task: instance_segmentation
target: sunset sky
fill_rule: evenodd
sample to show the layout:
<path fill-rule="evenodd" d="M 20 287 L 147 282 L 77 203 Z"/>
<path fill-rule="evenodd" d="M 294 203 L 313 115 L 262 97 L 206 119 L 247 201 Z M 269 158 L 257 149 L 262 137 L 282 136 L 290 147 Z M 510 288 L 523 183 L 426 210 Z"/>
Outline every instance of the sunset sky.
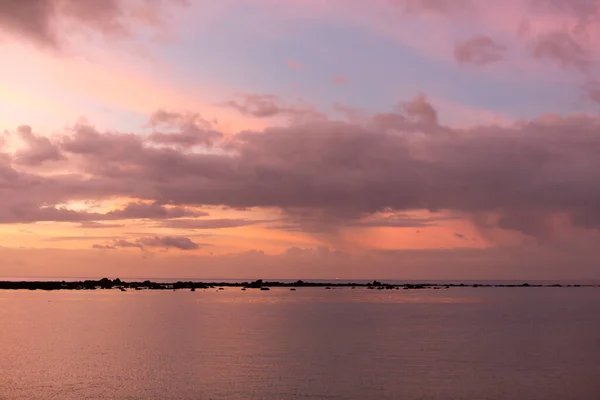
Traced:
<path fill-rule="evenodd" d="M 506 0 L 502 2 L 471 0 L 0 0 L 0 276 L 57 277 L 415 279 L 599 279 L 600 269 L 600 2 L 595 0 Z"/>

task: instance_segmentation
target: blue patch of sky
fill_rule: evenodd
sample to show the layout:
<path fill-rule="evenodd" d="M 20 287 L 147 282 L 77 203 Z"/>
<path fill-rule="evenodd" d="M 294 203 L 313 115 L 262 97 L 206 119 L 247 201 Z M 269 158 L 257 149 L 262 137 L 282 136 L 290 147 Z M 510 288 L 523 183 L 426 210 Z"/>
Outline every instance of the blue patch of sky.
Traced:
<path fill-rule="evenodd" d="M 194 34 L 193 30 L 182 34 L 180 42 L 159 48 L 159 55 L 172 61 L 176 75 L 170 79 L 174 84 L 183 88 L 194 82 L 201 86 L 202 82 L 214 82 L 239 92 L 275 94 L 287 99 L 301 98 L 316 105 L 318 109 L 330 110 L 332 105 L 339 104 L 375 112 L 388 111 L 400 101 L 407 100 L 420 92 L 464 105 L 503 113 L 519 118 L 528 118 L 547 112 L 564 110 L 566 103 L 577 97 L 577 88 L 566 83 L 552 84 L 538 80 L 517 79 L 513 82 L 503 79 L 493 79 L 483 70 L 468 68 L 430 58 L 389 38 L 377 35 L 367 30 L 335 22 L 316 19 L 291 21 L 283 31 L 275 30 L 271 36 L 248 25 L 250 19 L 257 25 L 270 23 L 263 13 L 251 7 L 240 7 L 217 23 L 209 33 Z M 287 58 L 306 66 L 302 71 L 290 68 L 286 62 Z M 332 78 L 341 74 L 348 79 L 348 85 L 335 85 Z"/>

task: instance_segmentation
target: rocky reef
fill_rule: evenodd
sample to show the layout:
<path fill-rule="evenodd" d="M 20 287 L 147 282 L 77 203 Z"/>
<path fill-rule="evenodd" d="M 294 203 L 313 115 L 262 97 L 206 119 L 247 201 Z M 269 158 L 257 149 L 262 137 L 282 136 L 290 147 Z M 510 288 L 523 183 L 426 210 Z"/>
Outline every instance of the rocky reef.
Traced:
<path fill-rule="evenodd" d="M 269 288 L 284 287 L 282 288 L 321 287 L 327 289 L 348 287 L 353 289 L 361 287 L 373 290 L 388 290 L 397 289 L 411 290 L 436 289 L 494 287 L 518 287 L 522 288 L 557 287 L 600 287 L 600 285 L 560 284 L 531 284 L 526 282 L 517 284 L 504 284 L 426 283 L 413 283 L 393 284 L 374 281 L 366 283 L 352 282 L 308 282 L 300 280 L 293 282 L 268 281 L 258 280 L 251 282 L 214 282 L 178 281 L 173 283 L 145 281 L 141 282 L 123 281 L 118 278 L 112 280 L 108 278 L 103 278 L 99 280 L 69 281 L 0 281 L 0 290 L 82 290 L 115 289 L 124 291 L 128 289 L 139 290 L 177 290 L 184 289 L 194 291 L 198 289 L 214 289 L 223 290 L 227 287 L 240 287 L 244 290 L 249 289 L 269 290 Z"/>

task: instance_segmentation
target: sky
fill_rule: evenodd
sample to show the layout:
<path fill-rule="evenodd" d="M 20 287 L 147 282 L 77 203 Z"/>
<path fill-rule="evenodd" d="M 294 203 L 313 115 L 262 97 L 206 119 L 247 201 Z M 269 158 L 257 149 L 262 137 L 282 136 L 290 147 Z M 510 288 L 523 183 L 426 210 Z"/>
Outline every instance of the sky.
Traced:
<path fill-rule="evenodd" d="M 596 0 L 325 0 L 108 0 L 96 3 L 74 0 L 0 0 L 0 277 L 85 277 L 235 279 L 600 279 L 600 1 Z"/>

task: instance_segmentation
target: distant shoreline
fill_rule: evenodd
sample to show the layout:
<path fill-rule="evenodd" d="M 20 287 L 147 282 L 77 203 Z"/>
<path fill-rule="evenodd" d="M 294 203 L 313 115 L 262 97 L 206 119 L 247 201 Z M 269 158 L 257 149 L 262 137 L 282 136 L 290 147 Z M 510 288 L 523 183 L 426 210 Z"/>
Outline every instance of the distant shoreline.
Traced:
<path fill-rule="evenodd" d="M 0 290 L 81 290 L 118 289 L 124 291 L 128 289 L 137 290 L 180 290 L 185 289 L 190 290 L 232 287 L 238 287 L 244 289 L 260 289 L 267 290 L 271 288 L 279 288 L 320 287 L 325 289 L 338 288 L 365 288 L 373 290 L 401 290 L 466 288 L 492 287 L 496 288 L 535 287 L 541 288 L 558 287 L 600 287 L 598 284 L 532 284 L 525 282 L 518 284 L 445 283 L 415 283 L 394 284 L 377 281 L 367 282 L 343 282 L 313 282 L 300 280 L 293 282 L 267 281 L 259 280 L 248 282 L 206 282 L 182 281 L 166 283 L 162 282 L 155 282 L 147 280 L 142 282 L 128 282 L 117 279 L 111 280 L 107 278 L 97 280 L 69 281 L 0 281 Z"/>

